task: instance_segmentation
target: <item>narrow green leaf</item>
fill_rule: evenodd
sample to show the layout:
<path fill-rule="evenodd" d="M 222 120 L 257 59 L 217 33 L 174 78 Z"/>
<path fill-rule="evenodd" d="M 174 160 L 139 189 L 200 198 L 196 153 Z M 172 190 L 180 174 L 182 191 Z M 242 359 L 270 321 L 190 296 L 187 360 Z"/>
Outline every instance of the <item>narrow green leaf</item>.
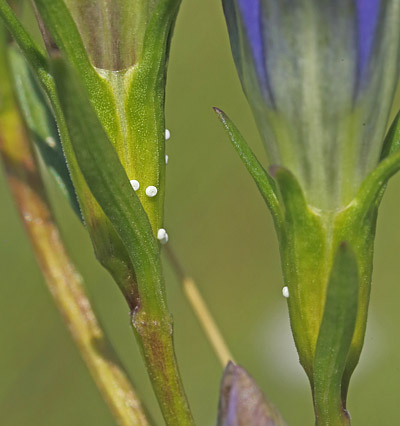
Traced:
<path fill-rule="evenodd" d="M 96 110 L 101 122 L 111 137 L 118 133 L 118 126 L 116 118 L 116 107 L 109 88 L 107 84 L 100 76 L 92 65 L 84 46 L 78 29 L 70 13 L 62 0 L 35 0 L 35 3 L 46 28 L 54 39 L 58 48 L 65 53 L 66 56 L 78 72 L 86 89 L 90 99 Z"/>
<path fill-rule="evenodd" d="M 64 156 L 56 122 L 49 106 L 47 100 L 35 79 L 26 61 L 19 50 L 12 46 L 9 50 L 10 64 L 12 69 L 17 97 L 28 128 L 32 138 L 50 172 L 54 177 L 63 193 L 67 198 L 80 219 L 81 215 L 75 192 L 69 173 L 66 161 Z"/>
<path fill-rule="evenodd" d="M 114 227 L 129 253 L 138 281 L 140 297 L 147 298 L 147 305 L 158 309 L 160 298 L 164 301 L 164 291 L 161 274 L 161 267 L 159 259 L 159 247 L 154 236 L 147 216 L 137 196 L 132 188 L 115 150 L 108 138 L 89 100 L 76 72 L 61 59 L 55 59 L 53 65 L 57 90 L 70 134 L 71 142 L 79 166 L 93 195 Z"/>
<path fill-rule="evenodd" d="M 223 111 L 215 107 L 214 110 L 224 127 L 234 147 L 256 184 L 267 205 L 270 210 L 276 224 L 280 226 L 282 220 L 280 207 L 277 195 L 275 182 L 271 178 L 262 166 L 237 128 Z"/>
<path fill-rule="evenodd" d="M 347 424 L 347 415 L 342 404 L 341 385 L 343 375 L 355 328 L 358 306 L 358 266 L 356 256 L 347 243 L 341 243 L 337 251 L 332 268 L 328 285 L 325 306 L 316 347 L 314 361 L 314 397 L 318 419 L 317 424 L 327 426 L 339 424 Z M 342 418 L 344 423 L 338 423 L 337 418 Z"/>
<path fill-rule="evenodd" d="M 6 27 L 13 37 L 24 54 L 28 62 L 36 74 L 41 83 L 47 90 L 51 90 L 52 84 L 52 77 L 49 72 L 47 58 L 42 49 L 37 45 L 18 19 L 9 5 L 6 0 L 0 0 L 0 18 L 2 18 Z"/>
<path fill-rule="evenodd" d="M 390 127 L 385 139 L 381 155 L 381 161 L 390 155 L 399 150 L 400 146 L 400 111 L 399 111 Z"/>

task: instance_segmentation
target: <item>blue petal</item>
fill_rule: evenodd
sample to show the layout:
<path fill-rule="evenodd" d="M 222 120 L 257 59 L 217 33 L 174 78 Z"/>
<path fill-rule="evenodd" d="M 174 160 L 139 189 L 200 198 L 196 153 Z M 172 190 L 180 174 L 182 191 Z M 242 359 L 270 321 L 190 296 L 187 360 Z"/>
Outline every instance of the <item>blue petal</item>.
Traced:
<path fill-rule="evenodd" d="M 358 50 L 359 72 L 359 77 L 362 79 L 365 74 L 374 46 L 374 39 L 381 13 L 382 0 L 356 0 L 357 23 L 358 29 Z"/>
<path fill-rule="evenodd" d="M 265 49 L 263 39 L 261 12 L 261 0 L 238 0 L 238 5 L 243 25 L 245 29 L 249 45 L 252 53 L 258 76 L 261 82 L 265 81 L 266 74 Z"/>
<path fill-rule="evenodd" d="M 223 0 L 233 52 L 243 88 L 250 103 L 266 146 L 269 159 L 272 164 L 281 164 L 290 169 L 302 183 L 310 203 L 317 206 L 331 209 L 349 201 L 362 180 L 373 168 L 378 160 L 395 87 L 399 77 L 400 53 L 400 0 Z"/>
<path fill-rule="evenodd" d="M 222 0 L 225 16 L 227 22 L 230 35 L 233 54 L 241 79 L 253 80 L 249 75 L 249 61 L 255 69 L 255 75 L 258 82 L 249 83 L 256 86 L 261 90 L 263 95 L 268 98 L 273 104 L 273 97 L 268 76 L 268 72 L 266 62 L 266 55 L 267 53 L 263 35 L 263 15 L 262 10 L 263 0 Z M 240 33 L 244 38 L 239 35 Z"/>

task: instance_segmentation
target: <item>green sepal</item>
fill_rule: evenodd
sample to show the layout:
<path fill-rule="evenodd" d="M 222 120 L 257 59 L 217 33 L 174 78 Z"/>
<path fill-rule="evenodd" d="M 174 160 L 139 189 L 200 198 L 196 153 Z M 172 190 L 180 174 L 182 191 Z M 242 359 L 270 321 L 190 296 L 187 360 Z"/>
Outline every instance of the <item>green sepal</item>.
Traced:
<path fill-rule="evenodd" d="M 164 305 L 165 299 L 159 256 L 159 248 L 147 216 L 137 196 L 131 186 L 128 178 L 115 150 L 99 120 L 94 109 L 89 100 L 76 72 L 61 58 L 53 60 L 53 67 L 57 90 L 70 134 L 71 143 L 80 169 L 93 195 L 112 224 L 125 247 L 132 262 L 138 285 L 140 299 L 146 299 L 146 306 L 158 310 L 160 301 Z"/>
<path fill-rule="evenodd" d="M 225 113 L 221 109 L 214 107 L 214 110 L 224 127 L 234 147 L 256 184 L 273 217 L 277 228 L 281 228 L 282 218 L 282 214 L 278 199 L 276 186 L 274 181 L 262 166 L 237 128 Z"/>
<path fill-rule="evenodd" d="M 119 105 L 126 115 L 126 142 L 120 157 L 128 155 L 130 168 L 129 173 L 146 185 L 156 185 L 158 189 L 157 199 L 148 199 L 139 188 L 138 194 L 154 229 L 163 226 L 164 207 L 163 202 L 165 191 L 165 120 L 164 103 L 167 65 L 172 32 L 181 1 L 177 0 L 164 0 L 157 3 L 149 21 L 144 24 L 146 28 L 142 48 L 133 68 L 127 71 L 123 83 L 126 88 L 123 101 Z"/>
<path fill-rule="evenodd" d="M 278 233 L 281 253 L 282 266 L 285 284 L 289 289 L 290 295 L 288 303 L 292 330 L 301 363 L 312 382 L 312 368 L 315 346 L 323 310 L 323 298 L 325 293 L 326 271 L 330 264 L 329 251 L 327 244 L 327 231 L 324 225 L 322 217 L 308 206 L 302 189 L 294 175 L 284 167 L 278 166 L 272 166 L 269 171 L 277 184 L 283 213 L 283 224 L 280 233 Z"/>
<path fill-rule="evenodd" d="M 271 166 L 269 172 L 277 184 L 281 201 L 283 214 L 283 226 L 281 234 L 281 241 L 283 246 L 288 249 L 293 245 L 294 253 L 298 253 L 299 258 L 305 258 L 309 264 L 315 252 L 322 253 L 325 234 L 322 228 L 320 216 L 310 208 L 306 201 L 302 188 L 294 175 L 288 170 L 281 166 Z"/>
<path fill-rule="evenodd" d="M 355 329 L 358 306 L 358 295 L 359 285 L 357 260 L 353 251 L 347 243 L 341 243 L 337 251 L 332 268 L 327 289 L 326 300 L 315 352 L 313 373 L 314 371 L 314 400 L 318 426 L 329 426 L 350 424 L 348 415 L 342 401 L 342 378 L 346 367 L 346 363 Z"/>
<path fill-rule="evenodd" d="M 14 47 L 10 47 L 9 52 L 10 64 L 13 74 L 16 93 L 24 118 L 33 140 L 40 153 L 45 164 L 50 172 L 54 177 L 63 194 L 67 198 L 76 214 L 81 220 L 81 214 L 75 191 L 70 176 L 64 155 L 55 119 L 46 98 L 38 84 L 20 50 Z"/>
<path fill-rule="evenodd" d="M 128 130 L 133 133 L 131 137 L 132 143 L 136 145 L 138 150 L 143 150 L 142 144 L 154 143 L 154 149 L 159 151 L 160 168 L 162 169 L 165 161 L 164 148 L 158 149 L 163 145 L 165 128 L 158 128 L 157 124 L 162 123 L 164 126 L 164 97 L 167 65 L 170 45 L 170 40 L 181 0 L 165 0 L 158 2 L 149 22 L 145 25 L 146 29 L 140 56 L 137 58 L 133 72 L 128 72 L 126 84 L 126 98 L 125 102 L 127 114 Z M 139 137 L 144 133 L 147 137 Z"/>
<path fill-rule="evenodd" d="M 158 2 L 152 15 L 149 21 L 145 23 L 146 28 L 141 53 L 137 60 L 141 67 L 146 69 L 146 73 L 148 76 L 148 83 L 157 85 L 160 80 L 164 80 L 172 33 L 181 2 L 181 0 L 164 0 Z"/>

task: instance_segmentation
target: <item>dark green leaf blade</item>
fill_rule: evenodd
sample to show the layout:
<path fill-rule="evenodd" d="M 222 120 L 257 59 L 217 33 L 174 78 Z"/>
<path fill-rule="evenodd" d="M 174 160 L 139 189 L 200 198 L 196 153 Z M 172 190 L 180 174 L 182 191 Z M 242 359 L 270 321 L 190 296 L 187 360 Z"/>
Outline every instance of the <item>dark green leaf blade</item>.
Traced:
<path fill-rule="evenodd" d="M 142 297 L 148 297 L 150 306 L 156 299 L 163 298 L 163 288 L 161 284 L 161 267 L 159 261 L 159 249 L 147 216 L 137 196 L 133 190 L 118 157 L 87 96 L 86 92 L 74 70 L 63 60 L 59 58 L 53 61 L 53 67 L 57 90 L 70 134 L 72 145 L 80 168 L 93 195 L 114 227 L 128 252 L 134 267 Z"/>
<path fill-rule="evenodd" d="M 261 194 L 270 210 L 276 224 L 281 224 L 281 212 L 274 182 L 262 166 L 237 128 L 223 111 L 215 107 L 213 108 L 224 127 L 234 147 L 256 184 Z"/>
<path fill-rule="evenodd" d="M 335 257 L 328 285 L 325 306 L 316 347 L 314 361 L 314 397 L 318 421 L 318 425 L 324 425 L 337 424 L 337 418 L 342 418 L 345 425 L 348 416 L 343 406 L 341 383 L 355 328 L 358 306 L 358 266 L 356 256 L 347 243 L 341 243 Z"/>
<path fill-rule="evenodd" d="M 253 379 L 250 376 L 245 369 L 230 362 L 225 369 L 221 383 L 220 397 L 218 419 L 217 426 L 284 426 L 286 425 L 277 409 L 268 401 Z"/>
<path fill-rule="evenodd" d="M 27 62 L 17 48 L 11 47 L 9 51 L 10 63 L 13 73 L 16 92 L 17 97 L 28 128 L 33 140 L 41 155 L 43 160 L 50 172 L 54 177 L 64 195 L 66 196 L 78 217 L 81 218 L 81 214 L 75 191 L 70 177 L 66 161 L 64 156 L 56 122 L 45 97 L 41 89 L 37 83 Z"/>

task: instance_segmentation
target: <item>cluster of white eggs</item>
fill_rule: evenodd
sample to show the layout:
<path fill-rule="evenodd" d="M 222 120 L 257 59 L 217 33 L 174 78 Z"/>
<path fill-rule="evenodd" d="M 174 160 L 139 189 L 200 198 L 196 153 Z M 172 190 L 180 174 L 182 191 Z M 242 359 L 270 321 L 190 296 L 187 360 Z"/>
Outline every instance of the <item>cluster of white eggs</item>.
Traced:
<path fill-rule="evenodd" d="M 168 235 L 165 229 L 164 228 L 160 228 L 157 233 L 157 238 L 160 242 L 162 244 L 166 244 L 168 241 Z M 147 195 L 150 199 L 156 196 L 158 192 L 158 190 L 156 186 L 151 185 L 146 187 L 145 191 L 146 197 Z M 134 179 L 133 178 L 130 182 L 130 183 L 134 191 L 136 191 L 140 188 L 140 184 L 138 180 Z M 169 140 L 171 136 L 170 132 L 167 128 L 165 131 L 165 140 Z M 168 155 L 165 155 L 165 164 L 168 164 Z"/>

